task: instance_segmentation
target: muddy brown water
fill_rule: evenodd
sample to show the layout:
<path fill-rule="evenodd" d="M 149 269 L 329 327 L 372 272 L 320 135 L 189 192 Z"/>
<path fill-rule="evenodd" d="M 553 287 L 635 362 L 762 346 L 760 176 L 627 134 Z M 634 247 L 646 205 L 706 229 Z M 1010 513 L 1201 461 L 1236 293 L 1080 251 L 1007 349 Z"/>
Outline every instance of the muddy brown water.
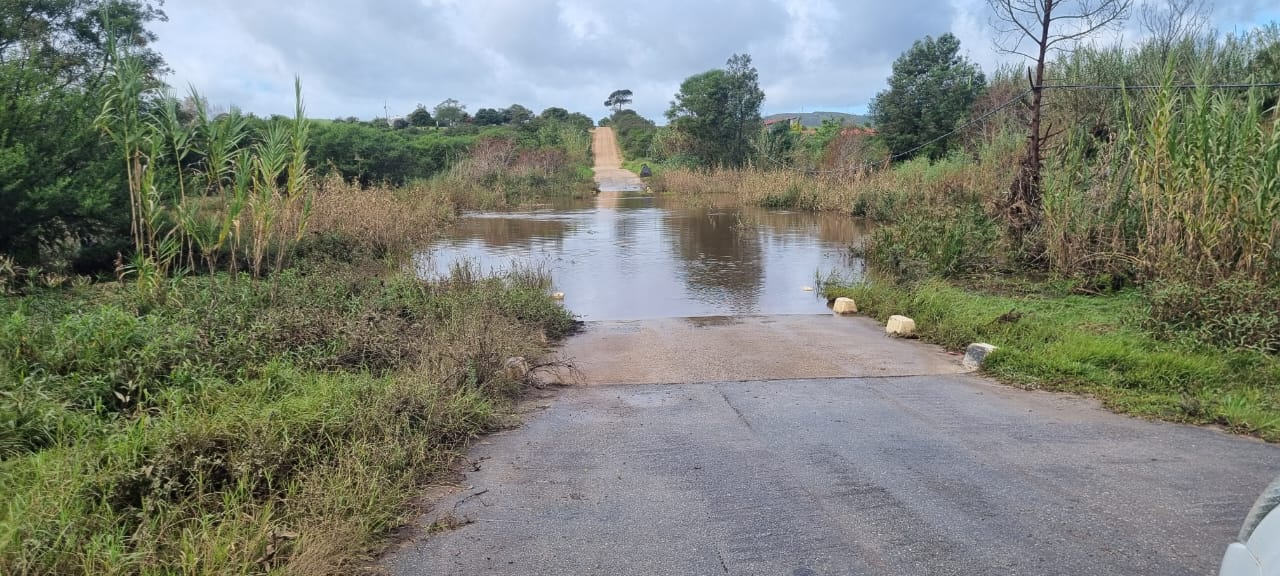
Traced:
<path fill-rule="evenodd" d="M 860 278 L 864 262 L 850 254 L 850 246 L 860 244 L 867 232 L 867 224 L 847 216 L 742 207 L 727 208 L 700 206 L 648 194 L 604 192 L 585 200 L 564 200 L 519 211 L 469 214 L 446 237 L 421 252 L 416 262 L 420 276 L 433 277 L 447 273 L 456 263 L 472 263 L 488 273 L 505 270 L 513 266 L 540 267 L 552 273 L 554 290 L 565 293 L 564 305 L 583 320 L 634 320 L 655 318 L 827 313 L 826 300 L 802 287 L 816 287 L 819 279 L 834 275 L 846 279 Z"/>

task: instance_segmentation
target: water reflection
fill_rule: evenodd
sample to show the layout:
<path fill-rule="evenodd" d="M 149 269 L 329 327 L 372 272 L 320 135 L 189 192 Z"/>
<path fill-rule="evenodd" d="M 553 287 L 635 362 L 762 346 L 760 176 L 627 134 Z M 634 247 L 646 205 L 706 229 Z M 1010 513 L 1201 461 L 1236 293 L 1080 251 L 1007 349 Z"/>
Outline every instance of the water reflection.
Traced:
<path fill-rule="evenodd" d="M 499 270 L 515 264 L 543 266 L 552 273 L 557 289 L 565 293 L 568 308 L 588 320 L 707 316 L 730 314 L 785 314 L 826 312 L 825 302 L 800 287 L 813 284 L 815 276 L 834 273 L 853 278 L 861 273 L 861 262 L 849 256 L 848 245 L 860 242 L 867 229 L 861 222 L 843 216 L 740 208 L 685 207 L 644 194 L 605 194 L 583 201 L 563 202 L 518 212 L 477 214 L 464 218 L 448 237 L 425 250 L 418 257 L 419 273 L 425 276 L 441 274 L 460 261 L 476 262 L 485 270 Z"/>
<path fill-rule="evenodd" d="M 749 313 L 758 309 L 764 275 L 760 228 L 744 223 L 738 210 L 720 210 L 707 212 L 668 210 L 665 223 L 674 242 L 673 248 L 679 259 L 680 269 L 692 297 L 706 304 L 728 306 L 729 313 Z"/>

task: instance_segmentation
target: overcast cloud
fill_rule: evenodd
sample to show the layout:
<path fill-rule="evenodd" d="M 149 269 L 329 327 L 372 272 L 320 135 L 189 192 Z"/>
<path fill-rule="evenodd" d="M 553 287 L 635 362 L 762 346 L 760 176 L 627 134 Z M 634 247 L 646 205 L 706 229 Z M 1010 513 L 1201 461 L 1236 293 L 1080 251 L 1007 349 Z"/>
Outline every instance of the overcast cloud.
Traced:
<path fill-rule="evenodd" d="M 420 102 L 430 107 L 447 98 L 458 98 L 470 111 L 519 103 L 536 111 L 557 105 L 598 118 L 608 113 L 601 104 L 611 90 L 625 88 L 635 91 L 635 108 L 647 117 L 660 118 L 681 81 L 689 75 L 720 66 L 732 53 L 752 54 L 766 94 L 765 112 L 832 110 L 860 112 L 884 85 L 893 60 L 918 37 L 956 33 L 969 56 L 988 70 L 1001 60 L 991 47 L 986 0 L 435 0 L 169 0 L 164 7 L 171 21 L 157 25 L 158 47 L 174 72 L 169 82 L 181 92 L 192 83 L 218 106 L 234 105 L 259 114 L 291 112 L 293 75 L 302 77 L 310 117 L 382 117 L 385 104 L 393 116 L 404 115 Z M 1215 25 L 1231 31 L 1280 17 L 1274 0 L 1222 0 L 1213 12 Z"/>

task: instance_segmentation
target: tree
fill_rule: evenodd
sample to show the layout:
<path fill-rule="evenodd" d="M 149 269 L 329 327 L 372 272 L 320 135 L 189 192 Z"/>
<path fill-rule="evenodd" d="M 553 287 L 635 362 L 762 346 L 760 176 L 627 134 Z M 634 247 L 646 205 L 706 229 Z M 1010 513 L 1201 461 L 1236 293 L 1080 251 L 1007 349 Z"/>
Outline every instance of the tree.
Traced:
<path fill-rule="evenodd" d="M 533 119 L 534 115 L 530 109 L 518 104 L 514 104 L 504 110 L 507 119 L 506 123 L 515 124 L 519 125 L 524 124 Z"/>
<path fill-rule="evenodd" d="M 1167 56 L 1169 51 L 1175 43 L 1182 39 L 1200 34 L 1209 23 L 1210 9 L 1205 0 L 1165 0 L 1157 2 L 1144 2 L 1139 12 L 1139 20 L 1143 29 L 1150 37 L 1151 41 L 1156 42 L 1162 56 Z"/>
<path fill-rule="evenodd" d="M 654 122 L 644 118 L 632 110 L 624 110 L 613 115 L 611 119 L 611 124 L 617 136 L 617 140 L 625 157 L 633 159 L 647 157 L 656 129 Z"/>
<path fill-rule="evenodd" d="M 481 108 L 475 114 L 473 120 L 477 126 L 492 126 L 501 125 L 507 123 L 508 119 L 504 111 L 490 108 Z"/>
<path fill-rule="evenodd" d="M 955 128 L 985 87 L 985 78 L 978 67 L 959 54 L 960 42 L 954 35 L 947 33 L 936 39 L 928 36 L 916 42 L 894 62 L 892 76 L 888 79 L 889 89 L 878 94 L 870 105 L 871 115 L 890 152 L 895 155 L 920 154 L 936 159 L 947 153 L 951 138 L 943 138 Z"/>
<path fill-rule="evenodd" d="M 431 114 L 424 105 L 420 104 L 406 117 L 410 125 L 416 127 L 428 127 L 434 122 Z"/>
<path fill-rule="evenodd" d="M 561 122 L 566 121 L 569 117 L 570 113 L 566 109 L 557 107 L 550 107 L 541 112 L 539 117 L 545 120 Z"/>
<path fill-rule="evenodd" d="M 750 149 L 749 139 L 758 133 L 761 125 L 760 107 L 766 97 L 758 84 L 758 74 L 749 55 L 734 55 L 728 61 L 725 69 L 715 69 L 690 77 L 685 80 L 666 114 L 672 125 L 691 139 L 694 153 L 705 163 L 739 166 L 746 162 Z"/>
<path fill-rule="evenodd" d="M 78 249 L 72 256 L 81 272 L 96 272 L 102 264 L 108 268 L 117 248 L 125 249 L 129 232 L 129 213 L 124 174 L 113 148 L 106 144 L 92 124 L 102 108 L 101 90 L 109 67 L 111 40 L 122 51 L 138 58 L 150 84 L 156 85 L 165 68 L 161 56 L 149 48 L 155 37 L 146 26 L 166 17 L 153 1 L 133 0 L 11 0 L 0 7 L 0 208 L 0 253 L 12 255 L 24 263 L 37 262 L 43 251 L 55 246 L 68 246 Z"/>
<path fill-rule="evenodd" d="M 611 93 L 604 103 L 605 107 L 612 107 L 615 113 L 620 112 L 625 105 L 632 103 L 632 98 L 633 94 L 631 90 L 626 89 L 616 90 Z"/>
<path fill-rule="evenodd" d="M 1062 51 L 1097 31 L 1123 23 L 1133 0 L 987 0 L 995 14 L 993 23 L 1002 37 L 995 38 L 996 48 L 1006 53 L 1021 55 L 1036 62 L 1032 81 L 1028 146 L 1008 196 L 1006 210 L 1011 226 L 1019 232 L 1038 224 L 1042 205 L 1041 197 L 1043 149 L 1047 136 L 1042 130 L 1042 107 L 1046 59 L 1051 51 Z M 1031 52 L 1025 51 L 1022 44 L 1030 40 Z"/>
<path fill-rule="evenodd" d="M 450 98 L 443 101 L 434 108 L 434 116 L 437 121 L 446 126 L 451 126 L 467 121 L 466 106 L 462 104 L 456 99 Z"/>
<path fill-rule="evenodd" d="M 570 114 L 565 118 L 564 122 L 577 129 L 584 132 L 595 126 L 595 122 L 584 113 L 574 113 Z"/>

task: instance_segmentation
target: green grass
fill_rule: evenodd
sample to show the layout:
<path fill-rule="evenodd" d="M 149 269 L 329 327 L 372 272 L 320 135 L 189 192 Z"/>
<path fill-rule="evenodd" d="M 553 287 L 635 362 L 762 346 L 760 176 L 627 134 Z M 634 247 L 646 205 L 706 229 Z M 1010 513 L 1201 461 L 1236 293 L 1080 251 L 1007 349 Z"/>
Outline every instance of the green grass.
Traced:
<path fill-rule="evenodd" d="M 628 170 L 638 175 L 640 173 L 642 165 L 648 164 L 653 176 L 659 176 L 665 167 L 659 162 L 652 160 L 643 158 L 634 160 L 624 160 L 622 165 L 624 169 Z"/>
<path fill-rule="evenodd" d="M 572 317 L 549 298 L 547 277 L 530 271 L 486 278 L 464 267 L 440 282 L 426 283 L 401 273 L 386 275 L 380 263 L 365 265 L 352 244 L 332 240 L 304 245 L 301 264 L 262 281 L 219 275 L 175 280 L 159 302 L 140 302 L 130 289 L 112 283 L 0 299 L 0 503 L 0 574 L 343 574 L 377 550 L 380 540 L 412 515 L 412 501 L 423 484 L 442 472 L 467 439 L 501 424 L 504 407 L 525 385 L 502 370 L 507 357 L 540 357 L 547 344 L 572 328 Z"/>
<path fill-rule="evenodd" d="M 991 294 L 932 279 L 910 287 L 881 283 L 826 287 L 828 297 L 853 297 L 862 311 L 881 320 L 898 313 L 916 319 L 920 338 L 958 351 L 973 342 L 987 342 L 1000 347 L 983 370 L 999 379 L 1026 387 L 1086 393 L 1098 397 L 1106 406 L 1117 411 L 1178 422 L 1221 425 L 1271 441 L 1280 441 L 1280 359 L 1259 352 L 1222 350 L 1186 339 L 1169 341 L 1156 338 L 1142 328 L 1149 315 L 1146 294 L 1133 290 L 1105 296 L 1074 296 L 1042 285 L 1026 284 L 1022 294 Z"/>

